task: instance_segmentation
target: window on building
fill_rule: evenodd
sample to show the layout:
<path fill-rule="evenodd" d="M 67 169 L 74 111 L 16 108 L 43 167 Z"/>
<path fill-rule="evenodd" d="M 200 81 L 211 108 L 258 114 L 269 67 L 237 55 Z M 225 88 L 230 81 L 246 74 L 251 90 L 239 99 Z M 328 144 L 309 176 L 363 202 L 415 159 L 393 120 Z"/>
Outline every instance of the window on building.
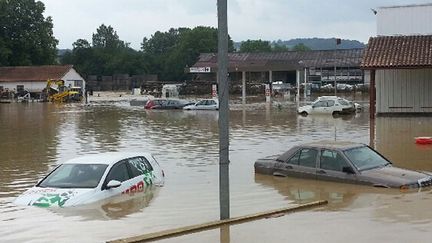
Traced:
<path fill-rule="evenodd" d="M 19 93 L 24 91 L 24 85 L 17 85 L 17 90 L 15 90 Z"/>

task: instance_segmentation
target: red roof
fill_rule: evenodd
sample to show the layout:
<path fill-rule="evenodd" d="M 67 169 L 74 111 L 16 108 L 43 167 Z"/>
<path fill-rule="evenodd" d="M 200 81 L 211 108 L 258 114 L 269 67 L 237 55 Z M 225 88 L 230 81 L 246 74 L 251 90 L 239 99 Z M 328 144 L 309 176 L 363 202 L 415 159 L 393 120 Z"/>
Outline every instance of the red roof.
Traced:
<path fill-rule="evenodd" d="M 370 38 L 365 53 L 361 67 L 365 69 L 388 68 L 427 68 L 432 67 L 432 35 L 419 35 L 415 36 L 383 36 Z"/>
<path fill-rule="evenodd" d="M 0 67 L 0 82 L 18 82 L 41 81 L 46 81 L 49 79 L 55 80 L 59 80 L 63 78 L 70 70 L 74 66 L 70 65 L 46 65 L 44 66 L 24 66 L 4 67 Z"/>

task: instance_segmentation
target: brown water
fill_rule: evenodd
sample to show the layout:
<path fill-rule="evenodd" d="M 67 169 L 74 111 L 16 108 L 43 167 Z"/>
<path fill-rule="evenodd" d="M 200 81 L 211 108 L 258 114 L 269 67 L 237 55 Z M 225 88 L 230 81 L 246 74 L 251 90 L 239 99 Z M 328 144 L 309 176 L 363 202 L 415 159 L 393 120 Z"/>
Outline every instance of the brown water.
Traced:
<path fill-rule="evenodd" d="M 99 242 L 215 220 L 219 219 L 218 164 L 218 112 L 180 111 L 148 111 L 121 102 L 117 103 L 98 103 L 90 106 L 41 104 L 0 104 L 0 241 L 19 242 Z M 230 173 L 231 213 L 232 217 L 323 199 L 329 201 L 328 205 L 316 209 L 203 232 L 166 240 L 161 242 L 277 242 L 297 241 L 304 242 L 381 242 L 385 241 L 402 242 L 430 242 L 432 234 L 432 191 L 402 193 L 392 189 L 378 189 L 362 186 L 258 175 L 254 174 L 253 163 L 257 158 L 286 151 L 292 145 L 319 139 L 349 140 L 366 143 L 370 143 L 369 113 L 363 112 L 350 117 L 336 118 L 324 116 L 297 117 L 293 105 L 283 104 L 280 109 L 276 107 L 267 108 L 260 103 L 242 108 L 235 105 L 230 113 Z M 153 152 L 166 172 L 166 183 L 163 188 L 125 200 L 118 198 L 83 207 L 58 209 L 47 209 L 15 206 L 12 202 L 15 197 L 31 186 L 59 162 L 79 155 L 109 151 L 137 151 Z M 432 136 L 432 118 L 428 117 L 418 118 L 376 118 L 374 146 L 397 166 L 432 171 L 432 146 L 414 144 L 414 136 Z"/>

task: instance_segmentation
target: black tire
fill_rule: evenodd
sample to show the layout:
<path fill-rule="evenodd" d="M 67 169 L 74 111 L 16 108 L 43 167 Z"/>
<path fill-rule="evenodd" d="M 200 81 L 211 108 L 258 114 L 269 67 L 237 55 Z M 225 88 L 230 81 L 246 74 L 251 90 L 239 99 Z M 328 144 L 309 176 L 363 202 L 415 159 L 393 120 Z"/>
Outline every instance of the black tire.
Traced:
<path fill-rule="evenodd" d="M 305 116 L 307 116 L 309 114 L 305 111 L 304 111 L 300 113 L 300 115 Z"/>

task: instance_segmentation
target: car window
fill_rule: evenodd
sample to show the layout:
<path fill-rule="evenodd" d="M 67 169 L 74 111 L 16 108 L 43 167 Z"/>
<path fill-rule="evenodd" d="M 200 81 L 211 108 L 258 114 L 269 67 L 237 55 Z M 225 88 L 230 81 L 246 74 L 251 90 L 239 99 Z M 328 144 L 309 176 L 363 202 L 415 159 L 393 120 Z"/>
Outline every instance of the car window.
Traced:
<path fill-rule="evenodd" d="M 199 105 L 204 105 L 205 103 L 205 101 L 200 101 L 196 103 L 197 107 Z"/>
<path fill-rule="evenodd" d="M 153 169 L 150 163 L 143 157 L 136 157 L 134 158 L 128 159 L 128 162 L 130 166 L 133 178 L 134 177 L 136 177 L 142 175 L 147 171 L 152 171 Z"/>
<path fill-rule="evenodd" d="M 212 99 L 209 103 L 209 105 L 216 105 L 216 102 L 213 100 Z"/>
<path fill-rule="evenodd" d="M 106 169 L 108 165 L 102 164 L 64 164 L 55 169 L 51 174 L 38 184 L 39 187 L 67 188 L 95 188 L 99 184 L 100 180 Z"/>
<path fill-rule="evenodd" d="M 128 171 L 127 166 L 125 162 L 120 162 L 112 167 L 112 168 L 107 176 L 106 183 L 107 183 L 112 180 L 116 180 L 122 182 L 130 179 L 130 177 Z"/>
<path fill-rule="evenodd" d="M 327 106 L 327 102 L 325 101 L 319 101 L 315 103 L 314 106 L 315 107 L 326 107 Z"/>
<path fill-rule="evenodd" d="M 334 106 L 335 105 L 335 101 L 331 100 L 328 100 L 327 102 L 327 106 L 330 107 Z"/>
<path fill-rule="evenodd" d="M 342 172 L 343 167 L 351 166 L 347 163 L 347 162 L 338 152 L 331 150 L 323 150 L 321 151 L 320 162 L 320 168 L 325 170 L 329 170 L 338 171 Z"/>
<path fill-rule="evenodd" d="M 318 153 L 317 150 L 313 149 L 302 149 L 300 155 L 299 160 L 299 164 L 300 166 L 311 167 L 315 168 L 316 166 L 316 157 Z"/>
<path fill-rule="evenodd" d="M 340 99 L 339 102 L 341 105 L 345 105 L 345 106 L 350 104 L 346 101 L 342 99 Z"/>
<path fill-rule="evenodd" d="M 344 152 L 345 154 L 348 158 L 355 166 L 358 170 L 366 170 L 379 167 L 385 166 L 389 164 L 390 164 L 390 162 L 379 154 L 374 150 L 369 147 L 366 146 L 350 149 Z"/>
<path fill-rule="evenodd" d="M 301 149 L 291 158 L 286 163 L 293 164 L 307 167 L 311 167 L 315 168 L 316 166 L 316 157 L 318 152 L 314 149 Z"/>
<path fill-rule="evenodd" d="M 298 165 L 298 162 L 301 151 L 299 150 L 300 151 L 296 152 L 296 154 L 287 161 L 287 163 L 292 164 Z"/>

